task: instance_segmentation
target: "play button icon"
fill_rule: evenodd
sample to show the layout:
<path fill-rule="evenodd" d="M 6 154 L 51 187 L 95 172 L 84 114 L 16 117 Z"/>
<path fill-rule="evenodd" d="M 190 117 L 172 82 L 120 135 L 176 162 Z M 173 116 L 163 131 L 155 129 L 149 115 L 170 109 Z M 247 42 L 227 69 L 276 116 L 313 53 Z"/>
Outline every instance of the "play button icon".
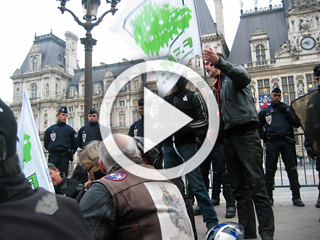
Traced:
<path fill-rule="evenodd" d="M 171 105 L 155 94 L 146 88 L 144 88 L 144 137 L 146 140 L 144 143 L 144 151 L 146 152 L 151 149 L 156 145 L 160 143 L 167 138 L 184 126 L 194 120 L 176 108 Z M 151 109 L 153 111 L 150 113 Z"/>
<path fill-rule="evenodd" d="M 207 157 L 215 143 L 219 130 L 219 118 L 217 114 L 219 111 L 215 98 L 209 86 L 205 83 L 206 87 L 207 96 L 203 95 L 208 111 L 208 129 L 206 137 L 201 147 L 192 158 L 177 166 L 172 168 L 159 170 L 146 168 L 140 165 L 134 163 L 121 152 L 113 140 L 110 146 L 110 140 L 106 147 L 114 160 L 126 170 L 140 177 L 156 180 L 171 179 L 179 177 L 188 173 L 200 165 L 203 160 Z M 183 65 L 163 60 L 154 60 L 156 61 L 145 62 L 138 64 L 133 67 L 128 69 L 117 77 L 109 87 L 104 97 L 100 110 L 100 124 L 107 127 L 101 127 L 101 134 L 104 140 L 112 134 L 111 117 L 114 112 L 113 104 L 121 90 L 129 81 L 142 74 L 159 72 L 161 74 L 165 73 L 169 77 L 159 85 L 169 83 L 165 86 L 173 86 L 176 81 L 171 81 L 170 76 L 177 75 L 177 69 L 181 69 L 187 79 L 195 86 L 201 81 L 206 82 L 193 70 Z M 146 152 L 167 138 L 172 136 L 177 131 L 194 120 L 176 108 L 148 89 L 144 87 L 144 151 Z M 164 67 L 170 67 L 170 69 L 164 69 Z M 160 91 L 158 81 L 158 92 Z"/>

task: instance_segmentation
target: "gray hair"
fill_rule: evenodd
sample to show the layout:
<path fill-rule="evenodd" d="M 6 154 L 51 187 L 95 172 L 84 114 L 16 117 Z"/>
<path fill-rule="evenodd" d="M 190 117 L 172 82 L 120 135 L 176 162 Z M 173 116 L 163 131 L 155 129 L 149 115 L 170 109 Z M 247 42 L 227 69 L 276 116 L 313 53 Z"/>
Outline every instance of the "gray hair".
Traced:
<path fill-rule="evenodd" d="M 103 163 L 108 173 L 117 163 L 116 160 L 119 160 L 123 158 L 123 155 L 130 159 L 134 162 L 137 163 L 141 163 L 143 162 L 140 156 L 140 153 L 137 147 L 135 140 L 131 137 L 127 135 L 118 133 L 117 133 L 108 137 L 100 144 L 99 151 L 99 156 Z M 114 141 L 118 145 L 116 146 L 114 145 Z M 110 151 L 112 151 L 112 155 L 111 157 Z"/>

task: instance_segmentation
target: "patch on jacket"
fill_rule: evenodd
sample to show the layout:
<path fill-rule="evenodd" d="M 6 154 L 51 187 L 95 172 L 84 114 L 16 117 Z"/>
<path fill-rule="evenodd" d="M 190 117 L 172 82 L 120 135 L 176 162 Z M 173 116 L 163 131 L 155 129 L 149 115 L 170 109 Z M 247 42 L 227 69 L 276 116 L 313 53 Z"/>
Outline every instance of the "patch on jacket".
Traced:
<path fill-rule="evenodd" d="M 38 201 L 35 208 L 35 212 L 38 213 L 48 215 L 53 215 L 58 209 L 58 205 L 56 197 L 56 195 L 52 193 L 48 193 L 45 195 L 39 200 Z"/>
<path fill-rule="evenodd" d="M 127 173 L 124 171 L 120 171 L 118 172 L 112 173 L 104 177 L 105 179 L 115 181 L 120 181 L 124 180 L 127 176 Z"/>

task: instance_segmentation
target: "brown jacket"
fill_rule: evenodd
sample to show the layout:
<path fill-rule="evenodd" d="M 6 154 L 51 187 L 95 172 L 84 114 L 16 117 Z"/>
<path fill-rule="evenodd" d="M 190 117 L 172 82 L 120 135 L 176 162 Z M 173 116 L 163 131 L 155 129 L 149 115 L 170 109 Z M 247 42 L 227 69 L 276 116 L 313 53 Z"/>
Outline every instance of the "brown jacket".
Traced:
<path fill-rule="evenodd" d="M 133 239 L 137 240 L 141 239 L 148 240 L 177 238 L 178 239 L 194 239 L 191 224 L 187 214 L 184 201 L 179 191 L 175 185 L 169 181 L 155 181 L 138 177 L 121 168 L 99 180 L 110 192 L 112 197 L 116 219 L 115 226 L 112 239 Z"/>

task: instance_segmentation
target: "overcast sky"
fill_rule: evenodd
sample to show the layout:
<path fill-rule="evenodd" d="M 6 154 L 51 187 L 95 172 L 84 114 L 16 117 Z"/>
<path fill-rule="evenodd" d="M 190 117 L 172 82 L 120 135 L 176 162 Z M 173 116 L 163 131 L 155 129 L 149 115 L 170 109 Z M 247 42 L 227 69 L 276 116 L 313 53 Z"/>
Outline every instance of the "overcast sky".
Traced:
<path fill-rule="evenodd" d="M 1 69 L 0 74 L 0 96 L 3 100 L 11 102 L 13 93 L 12 81 L 10 76 L 12 76 L 15 70 L 20 68 L 33 43 L 35 34 L 38 36 L 50 33 L 51 29 L 53 34 L 65 41 L 65 32 L 70 31 L 74 33 L 80 38 L 85 37 L 85 30 L 74 21 L 72 16 L 66 12 L 62 15 L 60 11 L 57 7 L 60 5 L 59 1 L 51 0 L 15 0 L 13 1 L 2 1 L 0 11 L 0 28 L 2 32 L 0 42 L 2 56 L 0 62 Z M 120 62 L 124 57 L 131 61 L 129 46 L 109 29 L 114 23 L 115 18 L 111 14 L 106 16 L 102 22 L 92 30 L 92 34 L 93 38 L 97 39 L 97 45 L 93 47 L 93 66 L 99 66 L 100 62 L 109 63 Z M 236 32 L 240 18 L 240 0 L 222 0 L 225 25 L 225 36 L 229 49 L 231 49 L 234 36 Z M 70 0 L 66 6 L 70 9 L 78 16 L 82 16 L 81 0 Z M 84 68 L 84 48 L 79 39 L 78 44 L 78 58 L 80 67 Z M 244 9 L 252 9 L 254 6 L 254 0 L 243 0 L 244 4 Z M 105 1 L 101 0 L 98 16 L 105 11 L 109 9 Z M 214 10 L 214 4 L 213 0 L 206 0 L 209 8 L 212 13 L 215 21 Z M 257 7 L 268 6 L 269 0 L 260 0 Z M 125 5 L 128 0 L 122 0 L 117 6 L 119 10 L 118 14 Z M 279 4 L 282 0 L 273 0 L 273 5 Z"/>

